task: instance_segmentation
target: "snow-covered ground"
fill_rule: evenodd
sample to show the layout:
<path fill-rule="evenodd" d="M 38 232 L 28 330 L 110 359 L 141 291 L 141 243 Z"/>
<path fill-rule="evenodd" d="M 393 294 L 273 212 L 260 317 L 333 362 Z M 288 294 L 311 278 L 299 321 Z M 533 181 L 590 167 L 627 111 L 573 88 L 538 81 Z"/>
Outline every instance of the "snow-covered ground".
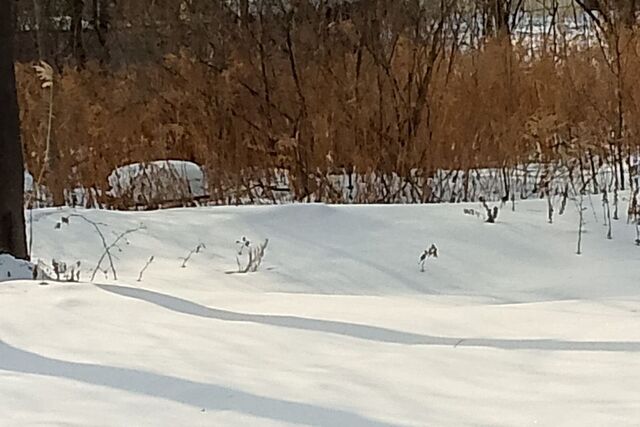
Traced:
<path fill-rule="evenodd" d="M 504 208 L 494 225 L 462 212 L 478 205 L 331 206 L 307 205 L 181 209 L 152 212 L 126 212 L 46 209 L 34 211 L 34 256 L 83 265 L 81 280 L 87 281 L 102 252 L 102 243 L 89 218 L 102 230 L 108 245 L 125 231 L 145 227 L 126 235 L 114 250 L 114 264 L 119 280 L 112 280 L 108 261 L 94 284 L 14 281 L 0 283 L 0 426 L 272 426 L 295 425 L 333 426 L 530 425 L 638 425 L 640 418 L 640 247 L 634 246 L 635 226 L 626 224 L 626 215 L 613 223 L 613 239 L 607 241 L 600 203 L 594 199 L 597 222 L 587 202 L 583 255 L 575 256 L 577 215 L 571 203 L 566 214 L 547 224 L 545 201 L 518 202 L 515 212 Z M 270 238 L 264 260 L 257 273 L 237 274 L 235 241 L 244 236 L 256 242 Z M 428 260 L 423 274 L 417 257 L 434 242 L 440 257 Z M 140 282 L 139 273 L 152 256 Z"/>

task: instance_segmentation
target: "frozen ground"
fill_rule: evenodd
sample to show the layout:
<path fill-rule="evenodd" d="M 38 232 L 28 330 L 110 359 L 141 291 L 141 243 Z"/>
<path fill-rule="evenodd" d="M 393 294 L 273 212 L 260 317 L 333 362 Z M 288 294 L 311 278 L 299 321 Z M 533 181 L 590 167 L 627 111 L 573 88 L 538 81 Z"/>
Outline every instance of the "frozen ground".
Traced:
<path fill-rule="evenodd" d="M 81 262 L 85 282 L 101 254 L 100 240 L 90 224 L 77 216 L 55 228 L 62 218 L 74 212 L 99 223 L 110 243 L 118 234 L 143 224 L 145 228 L 128 235 L 116 253 L 117 282 L 99 273 L 95 284 L 16 281 L 0 283 L 0 426 L 259 426 L 308 425 L 328 426 L 533 425 L 637 425 L 640 421 L 640 248 L 634 246 L 635 228 L 622 219 L 613 223 L 613 240 L 606 240 L 600 204 L 594 199 L 598 220 L 588 210 L 583 256 L 575 256 L 577 219 L 573 205 L 551 225 L 546 222 L 546 202 L 520 202 L 515 212 L 502 210 L 497 224 L 487 224 L 461 211 L 474 205 L 337 206 L 307 205 L 182 209 L 140 213 L 49 209 L 34 211 L 34 255 L 48 261 Z M 235 241 L 243 235 L 255 240 L 270 239 L 264 262 L 256 274 L 236 275 Z M 418 256 L 433 242 L 441 255 L 428 261 L 424 274 L 419 271 Z M 206 246 L 181 268 L 182 259 L 201 242 Z M 138 282 L 139 272 L 152 255 L 153 261 Z"/>

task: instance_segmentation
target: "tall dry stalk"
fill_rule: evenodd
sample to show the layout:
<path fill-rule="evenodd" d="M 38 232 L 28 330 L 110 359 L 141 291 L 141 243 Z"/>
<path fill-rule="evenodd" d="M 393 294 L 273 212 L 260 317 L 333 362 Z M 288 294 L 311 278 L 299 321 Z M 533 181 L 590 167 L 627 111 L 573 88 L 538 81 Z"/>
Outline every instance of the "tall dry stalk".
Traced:
<path fill-rule="evenodd" d="M 53 119 L 53 111 L 54 105 L 53 101 L 54 85 L 54 75 L 52 67 L 44 61 L 40 61 L 39 65 L 32 66 L 41 84 L 41 89 L 48 89 L 49 98 L 48 101 L 48 109 L 46 133 L 44 159 L 41 169 L 35 184 L 36 191 L 38 191 L 43 181 L 43 179 L 46 173 L 52 171 L 51 138 Z"/>

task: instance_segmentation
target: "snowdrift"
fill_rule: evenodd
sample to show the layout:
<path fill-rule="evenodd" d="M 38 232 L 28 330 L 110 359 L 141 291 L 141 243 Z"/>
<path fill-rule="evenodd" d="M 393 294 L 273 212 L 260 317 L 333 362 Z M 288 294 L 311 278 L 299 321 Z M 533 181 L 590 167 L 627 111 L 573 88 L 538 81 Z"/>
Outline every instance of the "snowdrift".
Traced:
<path fill-rule="evenodd" d="M 573 206 L 548 225 L 545 201 L 523 202 L 502 209 L 495 224 L 487 224 L 462 209 L 483 210 L 479 205 L 344 206 L 302 205 L 179 209 L 151 212 L 123 212 L 59 209 L 34 211 L 34 255 L 44 262 L 54 257 L 69 264 L 82 262 L 81 283 L 14 281 L 0 283 L 0 417 L 6 425 L 90 425 L 295 426 L 558 425 L 635 425 L 640 417 L 640 250 L 634 243 L 636 229 L 623 218 L 613 222 L 613 239 L 608 240 L 598 199 L 586 204 L 583 255 L 576 256 L 577 215 Z M 269 239 L 263 262 L 255 273 L 238 274 L 236 241 L 245 236 L 254 243 Z M 104 258 L 94 284 L 85 282 L 105 252 L 95 228 L 78 214 L 98 225 L 108 245 L 120 238 L 112 252 L 117 281 Z M 439 250 L 438 258 L 429 259 L 421 273 L 418 256 L 434 242 Z"/>

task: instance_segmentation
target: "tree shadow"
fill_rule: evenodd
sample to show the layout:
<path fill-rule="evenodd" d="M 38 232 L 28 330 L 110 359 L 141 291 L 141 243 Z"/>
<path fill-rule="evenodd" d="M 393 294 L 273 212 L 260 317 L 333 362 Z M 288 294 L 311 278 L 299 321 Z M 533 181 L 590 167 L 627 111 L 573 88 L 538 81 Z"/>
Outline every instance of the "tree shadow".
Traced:
<path fill-rule="evenodd" d="M 94 285 L 102 290 L 122 296 L 148 302 L 179 313 L 231 322 L 248 322 L 294 329 L 327 333 L 367 340 L 395 344 L 464 347 L 483 347 L 510 350 L 586 351 L 625 352 L 640 352 L 640 342 L 628 341 L 574 341 L 543 339 L 517 339 L 444 337 L 412 333 L 374 326 L 346 322 L 280 315 L 251 314 L 211 308 L 193 302 L 169 295 L 145 289 L 113 285 Z"/>
<path fill-rule="evenodd" d="M 402 427 L 399 425 L 382 422 L 351 412 L 304 403 L 257 395 L 226 387 L 131 369 L 85 363 L 79 363 L 50 358 L 14 347 L 0 340 L 0 370 L 62 378 L 81 382 L 169 400 L 201 409 L 233 411 L 273 420 L 304 425 L 331 426 L 343 425 L 347 426 Z"/>

